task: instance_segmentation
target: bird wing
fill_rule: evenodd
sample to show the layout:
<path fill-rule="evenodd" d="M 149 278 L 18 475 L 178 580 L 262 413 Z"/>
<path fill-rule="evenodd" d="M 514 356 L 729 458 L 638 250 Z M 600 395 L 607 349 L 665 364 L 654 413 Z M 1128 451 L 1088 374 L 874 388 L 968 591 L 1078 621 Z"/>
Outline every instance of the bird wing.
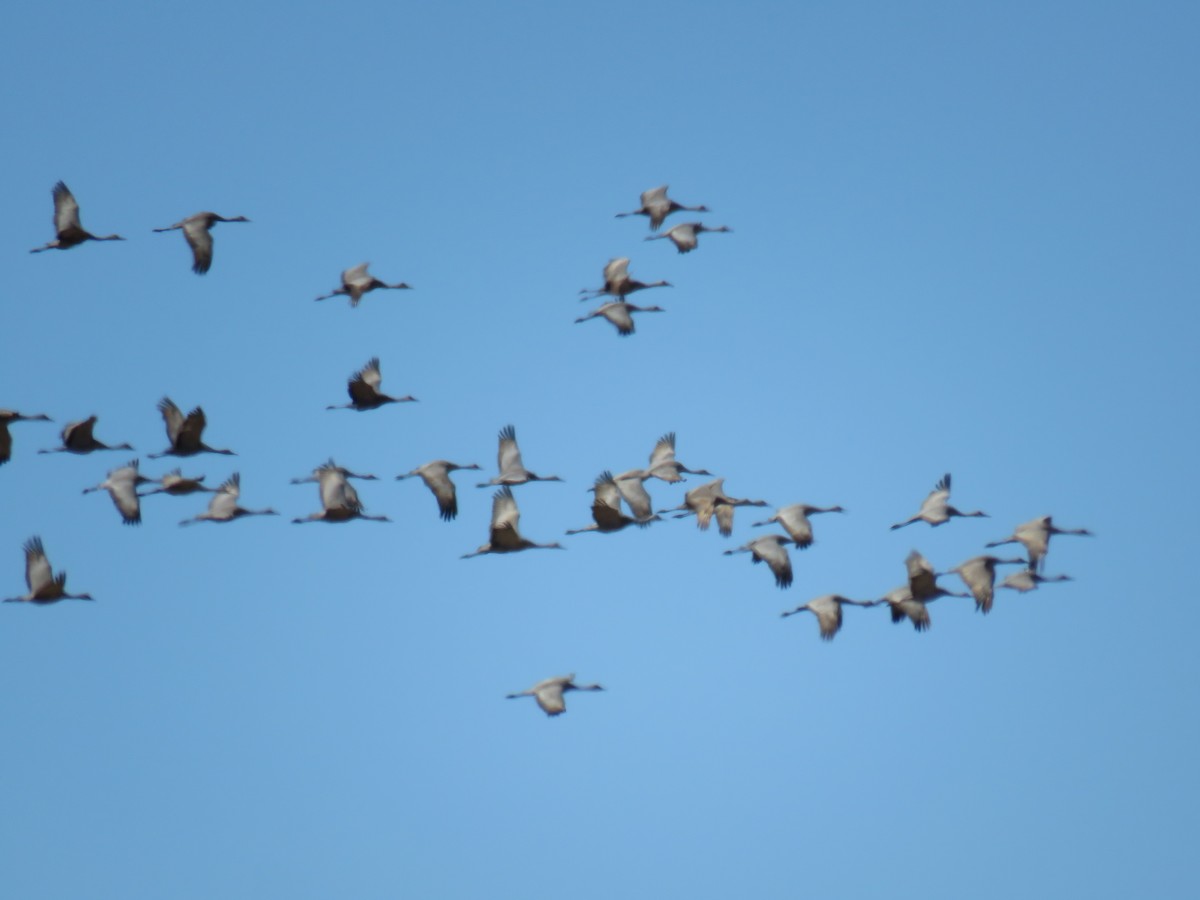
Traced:
<path fill-rule="evenodd" d="M 125 524 L 137 524 L 141 522 L 140 507 L 140 499 L 136 489 L 139 478 L 139 473 L 137 467 L 131 465 L 110 473 L 108 491 L 115 506 L 121 514 Z"/>
<path fill-rule="evenodd" d="M 727 503 L 719 503 L 714 501 L 714 510 L 717 521 L 719 531 L 722 536 L 728 537 L 732 534 L 734 517 L 736 507 Z"/>
<path fill-rule="evenodd" d="M 920 552 L 913 550 L 906 559 L 909 585 L 913 598 L 919 600 L 935 595 L 937 587 L 934 567 Z"/>
<path fill-rule="evenodd" d="M 169 440 L 173 447 L 176 444 L 184 423 L 184 417 L 177 405 L 167 397 L 163 397 L 159 402 L 157 407 L 162 415 L 166 428 Z"/>
<path fill-rule="evenodd" d="M 611 292 L 629 279 L 628 272 L 629 258 L 613 258 L 604 268 L 605 289 Z"/>
<path fill-rule="evenodd" d="M 202 408 L 198 406 L 189 412 L 178 432 L 178 438 L 175 443 L 177 449 L 186 450 L 198 450 L 200 445 L 203 431 L 206 426 L 206 417 Z"/>
<path fill-rule="evenodd" d="M 514 426 L 508 425 L 499 432 L 498 457 L 499 474 L 503 476 L 509 473 L 521 473 L 525 471 L 520 451 L 516 439 Z"/>
<path fill-rule="evenodd" d="M 0 418 L 0 465 L 9 461 L 11 457 L 12 439 L 8 426 L 8 422 Z"/>
<path fill-rule="evenodd" d="M 574 676 L 569 677 L 549 679 L 534 686 L 532 692 L 540 708 L 550 716 L 559 715 L 566 711 L 564 696 L 564 688 Z"/>
<path fill-rule="evenodd" d="M 192 251 L 194 260 L 192 270 L 198 274 L 204 274 L 211 268 L 213 253 L 213 242 L 210 230 L 211 220 L 205 216 L 194 216 L 182 222 L 182 229 L 186 240 Z"/>
<path fill-rule="evenodd" d="M 993 567 L 989 567 L 986 557 L 981 556 L 970 559 L 954 569 L 971 592 L 976 602 L 977 606 L 986 612 L 990 610 L 993 600 L 995 571 Z"/>
<path fill-rule="evenodd" d="M 56 232 L 61 235 L 74 229 L 81 229 L 79 214 L 79 208 L 76 200 L 64 182 L 58 181 L 53 190 L 53 197 L 55 210 L 53 219 Z"/>
<path fill-rule="evenodd" d="M 649 459 L 651 470 L 662 463 L 674 461 L 675 455 L 676 436 L 674 432 L 670 432 L 661 436 L 653 449 Z"/>
<path fill-rule="evenodd" d="M 793 505 L 781 509 L 776 518 L 799 548 L 803 549 L 813 545 L 813 532 L 812 525 L 806 514 L 802 505 Z"/>
<path fill-rule="evenodd" d="M 520 543 L 520 537 L 518 529 L 520 514 L 517 504 L 510 488 L 506 485 L 494 494 L 490 541 L 494 548 L 516 549 Z"/>
<path fill-rule="evenodd" d="M 373 357 L 368 363 L 358 374 L 360 378 L 374 389 L 378 389 L 381 384 L 381 378 L 380 361 L 378 357 Z"/>
<path fill-rule="evenodd" d="M 790 556 L 778 537 L 768 536 L 757 540 L 751 543 L 751 551 L 755 558 L 767 563 L 775 578 L 777 585 L 782 588 L 790 586 L 793 580 L 793 574 Z M 732 512 L 734 508 L 723 504 L 718 506 L 717 517 L 720 525 L 722 513 L 727 508 L 730 512 L 730 523 L 732 523 Z"/>
<path fill-rule="evenodd" d="M 70 423 L 65 426 L 61 433 L 62 442 L 65 447 L 73 449 L 90 447 L 94 441 L 93 434 L 93 427 L 97 420 L 94 416 L 81 421 Z"/>
<path fill-rule="evenodd" d="M 616 327 L 619 335 L 626 336 L 634 333 L 635 325 L 628 305 L 623 302 L 617 302 L 604 305 L 598 312 L 604 316 L 608 321 Z"/>
<path fill-rule="evenodd" d="M 208 508 L 208 518 L 215 520 L 227 520 L 233 518 L 240 492 L 240 476 L 235 472 L 226 482 L 221 485 L 210 501 Z"/>
<path fill-rule="evenodd" d="M 945 510 L 950 496 L 950 475 L 948 472 L 936 485 L 922 503 L 918 516 L 923 517 L 928 516 L 936 519 L 940 518 L 944 520 L 946 516 Z"/>
<path fill-rule="evenodd" d="M 45 554 L 40 537 L 33 537 L 24 546 L 26 562 L 25 580 L 30 593 L 35 596 L 46 586 L 53 582 L 51 567 Z"/>
<path fill-rule="evenodd" d="M 368 405 L 376 403 L 379 399 L 378 387 L 381 383 L 381 377 L 378 358 L 373 358 L 363 369 L 353 375 L 348 383 L 348 392 L 353 404 Z"/>
<path fill-rule="evenodd" d="M 808 607 L 817 617 L 821 638 L 825 640 L 831 640 L 841 628 L 843 620 L 841 603 L 832 595 L 826 595 L 809 602 Z"/>
<path fill-rule="evenodd" d="M 639 477 L 618 478 L 615 483 L 621 495 L 629 507 L 635 519 L 642 520 L 650 518 L 653 514 L 652 501 L 644 486 L 644 481 Z"/>
<path fill-rule="evenodd" d="M 440 515 L 443 520 L 449 521 L 455 518 L 458 512 L 457 503 L 456 488 L 449 476 L 448 470 L 444 464 L 429 463 L 420 470 L 421 478 L 434 495 L 438 503 Z"/>
<path fill-rule="evenodd" d="M 694 224 L 680 224 L 670 229 L 666 234 L 681 252 L 687 252 L 696 248 L 698 244 L 696 229 Z"/>
<path fill-rule="evenodd" d="M 657 230 L 671 210 L 671 202 L 667 197 L 668 186 L 664 185 L 645 192 L 641 196 L 643 208 L 650 217 L 650 226 L 652 230 Z"/>
<path fill-rule="evenodd" d="M 341 277 L 344 287 L 348 288 L 352 286 L 356 286 L 361 287 L 372 280 L 367 271 L 369 263 L 365 262 L 344 270 Z"/>

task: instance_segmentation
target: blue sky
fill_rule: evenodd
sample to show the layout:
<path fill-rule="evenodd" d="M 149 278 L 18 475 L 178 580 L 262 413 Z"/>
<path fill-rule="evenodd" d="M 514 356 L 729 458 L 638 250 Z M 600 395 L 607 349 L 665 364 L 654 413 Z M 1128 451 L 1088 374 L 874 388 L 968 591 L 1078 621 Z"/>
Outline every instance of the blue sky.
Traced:
<path fill-rule="evenodd" d="M 53 564 L 98 602 L 0 608 L 4 766 L 0 861 L 10 893 L 23 898 L 238 897 L 830 897 L 1195 896 L 1199 664 L 1191 641 L 1200 620 L 1184 573 L 1195 547 L 1197 136 L 1197 11 L 1189 4 L 607 4 L 294 5 L 259 9 L 216 2 L 200 14 L 176 5 L 20 7 L 1 36 L 7 134 L 0 243 L 6 287 L 0 405 L 56 420 L 13 425 L 14 459 L 0 470 L 0 595 L 23 593 L 21 544 L 40 534 Z M 562 536 L 589 521 L 589 486 L 600 471 L 639 467 L 664 431 L 677 431 L 681 461 L 723 475 L 732 495 L 846 507 L 822 518 L 786 592 L 733 548 L 758 535 L 744 509 L 729 540 L 674 519 L 633 534 Z M 1097 537 L 1054 539 L 1045 570 L 1075 578 L 1023 596 L 1004 592 L 986 619 L 967 601 L 939 599 L 928 634 L 891 624 L 885 611 L 850 609 L 836 641 L 821 643 L 813 619 L 778 614 L 825 592 L 870 599 L 900 583 L 911 548 L 946 570 L 1039 514 Z M 279 508 L 283 517 L 177 528 L 205 506 L 199 497 L 146 499 L 140 528 L 124 528 L 106 497 L 79 494 L 135 454 L 149 476 L 171 469 L 157 400 L 208 412 L 206 441 L 239 454 L 180 461 L 215 484 L 239 470 L 245 506 Z M 517 487 L 523 533 L 570 549 L 459 560 L 486 540 L 498 429 L 514 423 L 528 467 L 567 481 Z M 395 522 L 296 527 L 287 520 L 317 510 L 316 490 L 287 483 L 329 457 L 385 479 L 359 488 L 368 509 Z M 665 306 L 624 340 L 575 298 L 615 256 L 630 256 L 633 276 L 675 285 L 633 298 Z M 686 257 L 620 213 L 659 183 L 733 234 L 708 236 Z M 85 227 L 129 240 L 28 255 L 52 237 L 50 188 L 61 178 L 75 191 Z M 444 524 L 423 485 L 390 479 L 438 456 L 485 467 L 460 477 L 460 517 Z M 253 222 L 216 227 L 213 270 L 197 278 L 180 235 L 150 232 L 206 209 Z M 345 378 L 378 355 L 387 391 L 421 400 L 362 414 L 324 408 L 345 401 Z M 573 696 L 559 719 L 503 695 L 569 671 L 608 690 Z M 65 422 L 95 413 L 101 440 L 133 443 L 138 453 L 39 456 Z M 992 516 L 890 532 L 949 470 L 957 505 Z M 359 261 L 415 290 L 313 304 Z M 649 486 L 658 508 L 677 505 L 693 481 Z"/>

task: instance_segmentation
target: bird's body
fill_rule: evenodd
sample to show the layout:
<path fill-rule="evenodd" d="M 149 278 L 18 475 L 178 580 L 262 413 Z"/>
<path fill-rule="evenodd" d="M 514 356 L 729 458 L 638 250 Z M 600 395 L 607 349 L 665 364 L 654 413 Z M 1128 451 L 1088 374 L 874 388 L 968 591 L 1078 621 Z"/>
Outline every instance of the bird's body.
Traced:
<path fill-rule="evenodd" d="M 958 574 L 968 588 L 975 600 L 977 611 L 987 614 L 991 610 L 994 599 L 994 588 L 997 564 L 1025 564 L 1025 559 L 1003 559 L 989 555 L 982 555 L 971 558 L 948 571 Z"/>
<path fill-rule="evenodd" d="M 363 296 L 372 290 L 381 289 L 412 290 L 411 286 L 403 282 L 394 284 L 385 283 L 371 275 L 368 271 L 369 263 L 365 262 L 343 271 L 341 276 L 342 286 L 329 293 L 315 298 L 318 302 L 341 295 L 348 297 L 351 307 L 357 307 Z"/>
<path fill-rule="evenodd" d="M 624 496 L 617 482 L 608 470 L 598 476 L 589 491 L 594 492 L 595 496 L 592 506 L 593 523 L 582 528 L 569 530 L 565 533 L 571 535 L 591 531 L 609 533 L 621 530 L 630 525 L 645 527 L 652 521 L 660 520 L 656 514 L 643 517 L 633 517 L 625 515 L 621 510 L 621 504 Z"/>
<path fill-rule="evenodd" d="M 460 558 L 465 559 L 484 554 L 517 552 L 528 549 L 565 549 L 557 542 L 539 544 L 522 537 L 518 529 L 520 514 L 516 501 L 509 486 L 505 485 L 494 494 L 489 542 L 479 547 L 473 552 L 465 554 Z"/>
<path fill-rule="evenodd" d="M 780 614 L 785 618 L 804 611 L 812 612 L 818 620 L 820 636 L 823 640 L 831 641 L 843 625 L 843 605 L 853 605 L 867 607 L 877 605 L 880 601 L 856 601 L 834 593 L 818 597 L 787 612 Z"/>
<path fill-rule="evenodd" d="M 501 429 L 498 435 L 498 466 L 499 474 L 486 482 L 480 483 L 476 487 L 483 487 L 499 485 L 517 485 L 535 481 L 563 481 L 559 476 L 539 476 L 524 467 L 519 447 L 517 443 L 514 426 L 508 425 Z"/>
<path fill-rule="evenodd" d="M 69 452 L 80 455 L 102 450 L 133 450 L 134 448 L 126 443 L 115 445 L 107 445 L 95 439 L 93 435 L 94 426 L 98 419 L 93 415 L 84 420 L 68 423 L 61 431 L 62 446 L 55 448 L 39 450 L 39 453 Z"/>
<path fill-rule="evenodd" d="M 398 481 L 415 476 L 420 477 L 436 498 L 440 516 L 445 522 L 456 518 L 458 511 L 456 487 L 448 474 L 454 471 L 465 469 L 479 470 L 480 466 L 476 464 L 462 465 L 445 460 L 433 460 L 404 475 L 395 476 Z"/>
<path fill-rule="evenodd" d="M 580 300 L 591 300 L 603 295 L 615 297 L 619 301 L 632 293 L 645 289 L 672 285 L 665 281 L 659 281 L 647 283 L 633 279 L 628 275 L 629 258 L 613 258 L 604 268 L 604 285 L 599 289 L 582 289 Z"/>
<path fill-rule="evenodd" d="M 293 519 L 294 525 L 317 521 L 337 523 L 358 519 L 383 522 L 391 522 L 387 516 L 367 515 L 355 489 L 349 482 L 349 478 L 353 477 L 365 480 L 378 480 L 372 475 L 358 475 L 336 464 L 331 460 L 316 469 L 311 477 L 306 479 L 293 479 L 292 483 L 296 484 L 314 481 L 318 483 L 322 510 L 304 517 Z"/>
<path fill-rule="evenodd" d="M 1039 517 L 1017 526 L 1011 537 L 985 544 L 989 548 L 1006 544 L 1019 542 L 1025 547 L 1028 554 L 1028 568 L 1036 572 L 1041 570 L 1044 558 L 1048 552 L 1049 539 L 1055 534 L 1063 534 L 1091 536 L 1091 532 L 1086 529 L 1061 529 L 1053 525 L 1052 517 L 1048 515 Z"/>
<path fill-rule="evenodd" d="M 1002 583 L 1001 587 L 1015 590 L 1023 593 L 1037 589 L 1040 584 L 1051 582 L 1059 582 L 1072 580 L 1070 576 L 1063 574 L 1051 576 L 1044 576 L 1030 569 L 1026 569 L 1007 576 Z"/>
<path fill-rule="evenodd" d="M 985 517 L 989 515 L 981 511 L 963 512 L 948 504 L 952 476 L 947 472 L 922 503 L 920 510 L 916 515 L 904 521 L 892 525 L 890 529 L 895 530 L 919 521 L 924 521 L 935 527 L 947 522 L 953 517 Z"/>
<path fill-rule="evenodd" d="M 632 313 L 637 312 L 661 312 L 666 310 L 657 306 L 640 307 L 623 301 L 615 301 L 606 303 L 589 313 L 575 320 L 576 324 L 595 318 L 601 317 L 613 324 L 620 336 L 630 336 L 636 331 Z"/>
<path fill-rule="evenodd" d="M 349 378 L 347 388 L 351 400 L 350 404 L 326 406 L 327 409 L 353 409 L 357 411 L 373 410 L 389 403 L 415 402 L 416 398 L 410 395 L 402 397 L 393 397 L 380 392 L 381 379 L 380 362 L 379 357 L 374 357 L 360 370 Z"/>
<path fill-rule="evenodd" d="M 206 425 L 206 415 L 200 406 L 193 408 L 185 418 L 180 409 L 167 397 L 162 397 L 157 407 L 163 418 L 167 433 L 171 446 L 160 454 L 150 454 L 150 458 L 158 458 L 169 455 L 183 457 L 190 456 L 203 452 L 207 452 L 225 455 L 235 455 L 231 450 L 213 448 L 203 443 L 201 439 Z"/>
<path fill-rule="evenodd" d="M 208 487 L 203 484 L 205 476 L 187 477 L 183 476 L 181 470 L 177 468 L 165 474 L 156 481 L 161 487 L 142 493 L 142 497 L 163 493 L 174 496 L 183 496 L 198 492 L 215 492 L 220 489 Z"/>
<path fill-rule="evenodd" d="M 733 230 L 727 226 L 713 227 L 708 227 L 699 222 L 691 222 L 677 225 L 663 233 L 647 236 L 644 240 L 670 239 L 681 255 L 690 252 L 698 247 L 698 234 L 706 232 L 714 233 L 721 232 L 729 232 Z"/>
<path fill-rule="evenodd" d="M 6 463 L 11 459 L 12 439 L 9 429 L 9 424 L 20 421 L 52 421 L 46 414 L 27 415 L 8 409 L 0 409 L 0 465 Z"/>
<path fill-rule="evenodd" d="M 117 234 L 102 236 L 94 235 L 82 228 L 80 221 L 78 203 L 63 181 L 59 181 L 53 189 L 54 211 L 53 223 L 56 231 L 56 239 L 41 247 L 34 248 L 29 252 L 36 253 L 51 249 L 69 249 L 88 240 L 101 241 L 126 240 Z"/>
<path fill-rule="evenodd" d="M 279 515 L 274 509 L 252 510 L 241 507 L 238 503 L 240 495 L 240 474 L 235 472 L 217 489 L 206 511 L 195 516 L 180 522 L 181 527 L 199 522 L 210 522 L 221 523 L 233 521 L 238 518 L 257 515 Z"/>
<path fill-rule="evenodd" d="M 576 685 L 574 681 L 575 675 L 571 674 L 547 679 L 536 684 L 528 690 L 506 695 L 507 700 L 528 696 L 533 696 L 539 706 L 547 715 L 552 717 L 565 713 L 566 709 L 564 695 L 568 691 L 601 691 L 605 689 L 598 684 Z"/>
<path fill-rule="evenodd" d="M 841 506 L 819 507 L 803 504 L 793 504 L 779 509 L 771 518 L 758 522 L 752 523 L 752 527 L 759 527 L 774 523 L 779 524 L 787 533 L 796 546 L 801 549 L 806 549 L 814 543 L 812 523 L 808 517 L 814 514 L 833 512 L 846 512 Z"/>
<path fill-rule="evenodd" d="M 106 489 L 126 525 L 136 525 L 141 523 L 140 504 L 140 496 L 137 492 L 138 485 L 152 483 L 152 480 L 142 476 L 139 471 L 139 459 L 134 459 L 124 466 L 108 472 L 106 480 L 98 485 L 83 490 L 84 494 Z"/>
<path fill-rule="evenodd" d="M 26 594 L 18 597 L 6 598 L 4 602 L 27 602 L 39 605 L 46 605 L 65 599 L 93 601 L 89 594 L 71 594 L 66 591 L 66 572 L 60 572 L 55 575 L 45 553 L 40 537 L 35 536 L 29 539 L 23 547 L 25 555 L 25 578 L 28 590 Z"/>
<path fill-rule="evenodd" d="M 784 589 L 790 587 L 793 581 L 793 571 L 790 557 L 784 545 L 790 538 L 785 535 L 771 534 L 754 540 L 737 549 L 724 551 L 724 555 L 731 555 L 742 552 L 752 553 L 752 559 L 755 564 L 765 562 L 773 573 L 777 587 Z"/>
<path fill-rule="evenodd" d="M 203 211 L 188 217 L 170 226 L 152 229 L 157 233 L 181 230 L 193 254 L 193 262 L 192 271 L 198 274 L 205 274 L 211 267 L 213 256 L 213 242 L 211 230 L 218 222 L 250 222 L 245 216 L 227 218 L 210 211 Z"/>
<path fill-rule="evenodd" d="M 668 185 L 664 185 L 645 191 L 640 195 L 641 207 L 629 212 L 616 214 L 616 217 L 626 217 L 636 215 L 646 215 L 649 219 L 649 226 L 651 230 L 657 230 L 668 215 L 677 211 L 710 212 L 706 206 L 685 206 L 667 197 Z"/>

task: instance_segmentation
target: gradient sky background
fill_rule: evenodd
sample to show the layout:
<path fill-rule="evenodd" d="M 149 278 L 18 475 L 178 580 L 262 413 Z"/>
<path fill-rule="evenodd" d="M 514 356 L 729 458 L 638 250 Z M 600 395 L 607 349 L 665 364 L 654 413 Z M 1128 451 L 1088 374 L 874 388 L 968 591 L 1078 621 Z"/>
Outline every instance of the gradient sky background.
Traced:
<path fill-rule="evenodd" d="M 0 405 L 56 419 L 13 425 L 14 459 L 0 470 L 0 596 L 24 593 L 22 543 L 41 534 L 52 562 L 99 602 L 0 607 L 2 892 L 14 898 L 569 898 L 1196 897 L 1199 611 L 1185 567 L 1196 555 L 1198 10 L 1190 3 L 489 4 L 210 4 L 201 9 L 172 4 L 18 4 L 0 35 L 6 134 L 0 243 L 5 291 Z M 779 592 L 763 567 L 720 553 L 757 536 L 758 510 L 740 510 L 732 539 L 672 519 L 641 532 L 562 537 L 590 521 L 588 487 L 598 472 L 642 466 L 658 435 L 673 429 L 683 463 L 720 473 L 734 496 L 846 506 L 850 514 L 817 518 L 817 544 L 794 554 L 796 585 Z M 843 633 L 824 645 L 811 618 L 778 614 L 825 592 L 873 599 L 900 582 L 914 546 L 945 570 L 1043 513 L 1097 537 L 1054 539 L 1045 570 L 1075 577 L 1026 596 L 1003 591 L 986 619 L 966 600 L 940 599 L 925 635 L 877 610 L 848 609 Z M 141 528 L 124 527 L 106 496 L 79 494 L 135 453 L 39 456 L 65 422 L 97 413 L 101 440 L 133 443 L 149 476 L 171 469 L 157 400 L 206 409 L 208 442 L 239 454 L 181 461 L 214 484 L 240 470 L 245 506 L 276 506 L 285 516 L 179 529 L 204 498 L 148 498 Z M 514 423 L 529 468 L 567 481 L 517 488 L 525 535 L 570 549 L 459 560 L 486 539 L 492 492 L 460 476 L 460 517 L 443 524 L 424 486 L 390 479 L 438 456 L 495 470 L 495 433 Z M 631 256 L 633 276 L 676 285 L 636 297 L 667 307 L 624 340 L 576 299 L 612 256 Z M 330 457 L 388 479 L 359 488 L 368 509 L 395 522 L 296 527 L 287 520 L 318 509 L 316 490 L 287 483 Z M 690 256 L 644 240 L 646 220 L 613 218 L 658 183 L 735 233 L 705 236 Z M 129 240 L 29 256 L 52 236 L 50 188 L 63 178 L 79 198 L 84 227 Z M 150 232 L 208 208 L 253 224 L 218 226 L 213 270 L 197 278 L 180 235 Z M 387 391 L 421 401 L 362 414 L 323 408 L 345 400 L 345 378 L 378 354 Z M 504 694 L 570 671 L 608 691 L 568 696 L 569 714 L 555 719 Z M 957 505 L 993 516 L 890 532 L 948 470 Z M 417 290 L 313 304 L 358 261 Z M 687 486 L 649 485 L 658 508 L 678 505 Z"/>

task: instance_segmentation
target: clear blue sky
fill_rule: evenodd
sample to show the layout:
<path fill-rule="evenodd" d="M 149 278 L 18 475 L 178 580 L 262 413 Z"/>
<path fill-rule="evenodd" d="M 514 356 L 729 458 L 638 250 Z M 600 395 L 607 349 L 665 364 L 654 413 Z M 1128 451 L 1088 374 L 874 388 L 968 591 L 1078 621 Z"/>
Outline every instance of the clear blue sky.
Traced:
<path fill-rule="evenodd" d="M 0 36 L 5 140 L 0 405 L 57 420 L 13 425 L 14 459 L 0 470 L 0 596 L 23 593 L 22 542 L 41 534 L 53 564 L 98 602 L 0 607 L 1 877 L 11 898 L 555 898 L 1196 897 L 1199 611 L 1185 567 L 1195 554 L 1199 12 L 1186 3 L 448 4 L 408 12 L 382 2 L 261 7 L 216 2 L 199 9 L 175 4 L 16 6 Z M 588 487 L 599 471 L 635 468 L 669 429 L 686 464 L 720 473 L 735 496 L 844 505 L 848 515 L 823 517 L 786 593 L 746 557 L 720 555 L 759 533 L 743 509 L 730 540 L 673 519 L 634 534 L 562 536 L 590 521 Z M 1024 596 L 1004 592 L 986 619 L 968 601 L 938 600 L 928 634 L 855 608 L 831 645 L 819 641 L 813 619 L 778 614 L 824 592 L 875 598 L 904 579 L 904 558 L 914 546 L 945 570 L 1041 514 L 1098 536 L 1054 539 L 1045 570 L 1075 578 Z M 208 412 L 207 440 L 239 454 L 182 461 L 215 483 L 240 470 L 245 504 L 280 508 L 285 516 L 179 529 L 203 498 L 148 498 L 141 528 L 123 528 L 107 497 L 79 494 L 134 454 L 38 456 L 66 421 L 97 413 L 100 439 L 135 444 L 147 475 L 173 468 L 155 403 L 164 395 Z M 497 430 L 514 423 L 529 467 L 567 481 L 517 488 L 525 534 L 569 550 L 459 560 L 486 539 L 492 492 L 461 476 L 459 519 L 443 524 L 424 486 L 390 479 L 438 456 L 494 469 Z M 623 340 L 576 299 L 613 256 L 631 256 L 633 276 L 676 285 L 640 296 L 668 308 Z M 367 507 L 396 521 L 298 528 L 287 520 L 318 509 L 315 489 L 288 485 L 329 456 L 387 479 L 360 487 Z M 618 213 L 658 183 L 734 233 L 708 236 L 686 257 Z M 52 236 L 50 188 L 60 178 L 77 194 L 86 228 L 129 240 L 28 255 Z M 253 223 L 218 226 L 213 270 L 197 278 L 180 235 L 150 231 L 209 208 Z M 347 376 L 378 354 L 386 390 L 421 400 L 368 413 L 340 411 Z M 949 470 L 957 505 L 993 516 L 889 532 Z M 505 694 L 570 671 L 608 691 L 574 695 L 556 720 Z M 417 289 L 315 304 L 348 265 Z M 657 506 L 677 506 L 686 486 L 650 485 Z"/>

